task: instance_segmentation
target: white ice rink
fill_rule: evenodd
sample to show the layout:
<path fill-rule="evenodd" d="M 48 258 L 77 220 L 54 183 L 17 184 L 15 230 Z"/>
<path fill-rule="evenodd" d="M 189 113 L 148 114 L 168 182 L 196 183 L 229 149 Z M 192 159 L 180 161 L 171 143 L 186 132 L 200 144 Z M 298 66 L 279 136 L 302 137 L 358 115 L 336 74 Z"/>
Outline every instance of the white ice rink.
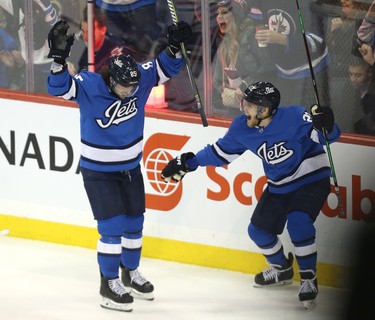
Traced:
<path fill-rule="evenodd" d="M 100 307 L 99 284 L 99 276 L 95 250 L 86 249 L 16 238 L 3 235 L 0 239 L 0 320 L 109 320 L 120 319 L 143 320 L 193 320 L 197 319 L 208 320 L 215 319 L 235 320 L 239 319 L 254 320 L 297 320 L 312 319 L 327 320 L 340 319 L 340 316 L 344 294 L 343 290 L 320 286 L 317 307 L 311 311 L 305 311 L 297 298 L 299 283 L 284 287 L 260 289 L 252 287 L 253 275 L 182 264 L 173 262 L 143 258 L 140 270 L 155 286 L 155 301 L 134 300 L 133 312 L 129 313 L 108 310 Z"/>

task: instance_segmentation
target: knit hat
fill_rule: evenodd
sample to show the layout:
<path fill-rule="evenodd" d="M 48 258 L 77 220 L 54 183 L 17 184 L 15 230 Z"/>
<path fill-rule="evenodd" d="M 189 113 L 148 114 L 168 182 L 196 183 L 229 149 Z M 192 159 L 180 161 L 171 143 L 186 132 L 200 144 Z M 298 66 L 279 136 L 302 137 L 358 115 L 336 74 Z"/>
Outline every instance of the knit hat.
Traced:
<path fill-rule="evenodd" d="M 242 23 L 245 19 L 247 16 L 248 11 L 247 8 L 247 4 L 246 0 L 219 0 L 217 4 L 217 8 L 222 7 L 227 7 L 232 13 L 235 17 L 235 18 L 238 23 Z"/>

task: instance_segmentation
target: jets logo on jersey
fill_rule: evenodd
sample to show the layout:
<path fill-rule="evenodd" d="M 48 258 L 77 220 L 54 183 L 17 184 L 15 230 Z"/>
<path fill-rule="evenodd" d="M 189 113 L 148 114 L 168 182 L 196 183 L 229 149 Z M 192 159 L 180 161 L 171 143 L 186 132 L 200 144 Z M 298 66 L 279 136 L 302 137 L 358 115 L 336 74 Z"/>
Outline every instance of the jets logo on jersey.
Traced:
<path fill-rule="evenodd" d="M 257 151 L 257 154 L 268 163 L 273 165 L 284 161 L 291 157 L 294 153 L 293 150 L 290 150 L 285 147 L 285 142 L 276 143 L 271 147 L 267 148 L 267 144 L 268 143 L 264 142 Z"/>
<path fill-rule="evenodd" d="M 96 119 L 96 121 L 100 127 L 104 129 L 107 128 L 113 124 L 118 125 L 123 122 L 133 117 L 137 114 L 138 110 L 136 104 L 137 97 L 135 97 L 128 102 L 124 104 L 119 100 L 114 103 L 107 108 L 104 113 L 105 119 Z"/>

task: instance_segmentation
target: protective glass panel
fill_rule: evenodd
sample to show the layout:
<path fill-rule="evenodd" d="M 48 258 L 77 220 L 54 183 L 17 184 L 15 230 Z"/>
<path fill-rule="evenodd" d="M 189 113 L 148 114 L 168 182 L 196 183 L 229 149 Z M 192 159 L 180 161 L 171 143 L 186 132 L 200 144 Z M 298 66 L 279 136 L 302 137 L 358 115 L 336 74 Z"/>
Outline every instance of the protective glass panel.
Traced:
<path fill-rule="evenodd" d="M 196 85 L 207 116 L 234 117 L 240 114 L 239 105 L 244 89 L 254 81 L 267 81 L 273 83 L 281 92 L 281 106 L 296 104 L 303 105 L 307 110 L 318 100 L 321 105 L 328 105 L 334 110 L 335 118 L 343 132 L 375 135 L 375 105 L 374 62 L 375 6 L 372 0 L 299 0 L 299 12 L 294 0 L 173 0 L 173 4 L 179 20 L 185 20 L 192 28 L 192 38 L 185 46 L 191 73 L 185 65 L 179 75 L 167 82 L 163 87 L 153 91 L 146 107 L 152 110 L 198 113 L 195 89 Z M 87 2 L 76 0 L 1 0 L 0 5 L 0 88 L 46 94 L 46 81 L 52 60 L 47 57 L 49 51 L 47 37 L 51 26 L 61 18 L 70 24 L 69 32 L 74 34 L 75 39 L 68 62 L 71 75 L 86 69 L 97 72 L 106 72 L 106 65 L 110 56 L 121 53 L 127 53 L 133 56 L 137 62 L 143 63 L 157 56 L 168 44 L 167 35 L 168 27 L 172 22 L 168 1 L 133 1 L 129 8 L 128 1 L 96 1 L 98 7 L 91 12 L 95 18 L 92 24 L 88 22 Z M 89 42 L 89 28 L 93 26 L 93 38 Z M 93 44 L 87 50 L 88 42 Z"/>
<path fill-rule="evenodd" d="M 311 105 L 318 102 L 322 105 L 328 105 L 333 109 L 338 123 L 342 131 L 348 133 L 375 134 L 375 104 L 373 67 L 369 64 L 374 60 L 372 50 L 374 46 L 375 23 L 375 4 L 370 10 L 371 0 L 354 1 L 326 0 L 303 0 L 298 1 L 299 11 L 295 1 L 285 0 L 224 0 L 216 2 L 216 19 L 219 30 L 217 38 L 217 49 L 213 62 L 213 76 L 212 80 L 214 113 L 232 117 L 239 114 L 238 105 L 244 88 L 255 81 L 267 81 L 273 83 L 281 92 L 281 106 L 299 104 L 309 110 Z M 359 49 L 364 44 L 368 44 L 369 57 L 363 57 Z"/>

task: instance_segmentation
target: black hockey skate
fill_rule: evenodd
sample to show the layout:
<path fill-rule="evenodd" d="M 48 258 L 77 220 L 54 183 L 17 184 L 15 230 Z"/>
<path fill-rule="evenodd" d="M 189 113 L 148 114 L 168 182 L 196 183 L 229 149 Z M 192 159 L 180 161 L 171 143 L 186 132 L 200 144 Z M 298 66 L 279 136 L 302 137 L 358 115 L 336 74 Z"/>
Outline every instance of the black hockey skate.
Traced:
<path fill-rule="evenodd" d="M 299 299 L 303 304 L 306 310 L 310 310 L 314 308 L 316 305 L 316 298 L 318 294 L 318 285 L 316 275 L 314 271 L 312 270 L 301 270 L 299 271 L 301 279 L 299 295 Z"/>
<path fill-rule="evenodd" d="M 109 279 L 102 276 L 101 279 L 100 293 L 102 297 L 101 307 L 116 310 L 129 312 L 133 310 L 132 304 L 134 299 L 133 298 L 126 289 L 122 283 L 119 278 L 113 279 Z"/>
<path fill-rule="evenodd" d="M 137 269 L 133 270 L 130 270 L 126 268 L 122 268 L 122 281 L 126 288 L 131 291 L 131 293 L 133 296 L 142 298 L 148 300 L 153 300 L 154 296 L 153 292 L 155 287 L 147 280 L 143 276 Z"/>
<path fill-rule="evenodd" d="M 294 260 L 293 253 L 289 252 L 287 262 L 285 266 L 275 265 L 270 264 L 270 268 L 264 270 L 256 275 L 254 279 L 254 287 L 273 286 L 288 285 L 293 283 L 293 278 L 294 274 L 293 269 L 293 258 Z"/>

